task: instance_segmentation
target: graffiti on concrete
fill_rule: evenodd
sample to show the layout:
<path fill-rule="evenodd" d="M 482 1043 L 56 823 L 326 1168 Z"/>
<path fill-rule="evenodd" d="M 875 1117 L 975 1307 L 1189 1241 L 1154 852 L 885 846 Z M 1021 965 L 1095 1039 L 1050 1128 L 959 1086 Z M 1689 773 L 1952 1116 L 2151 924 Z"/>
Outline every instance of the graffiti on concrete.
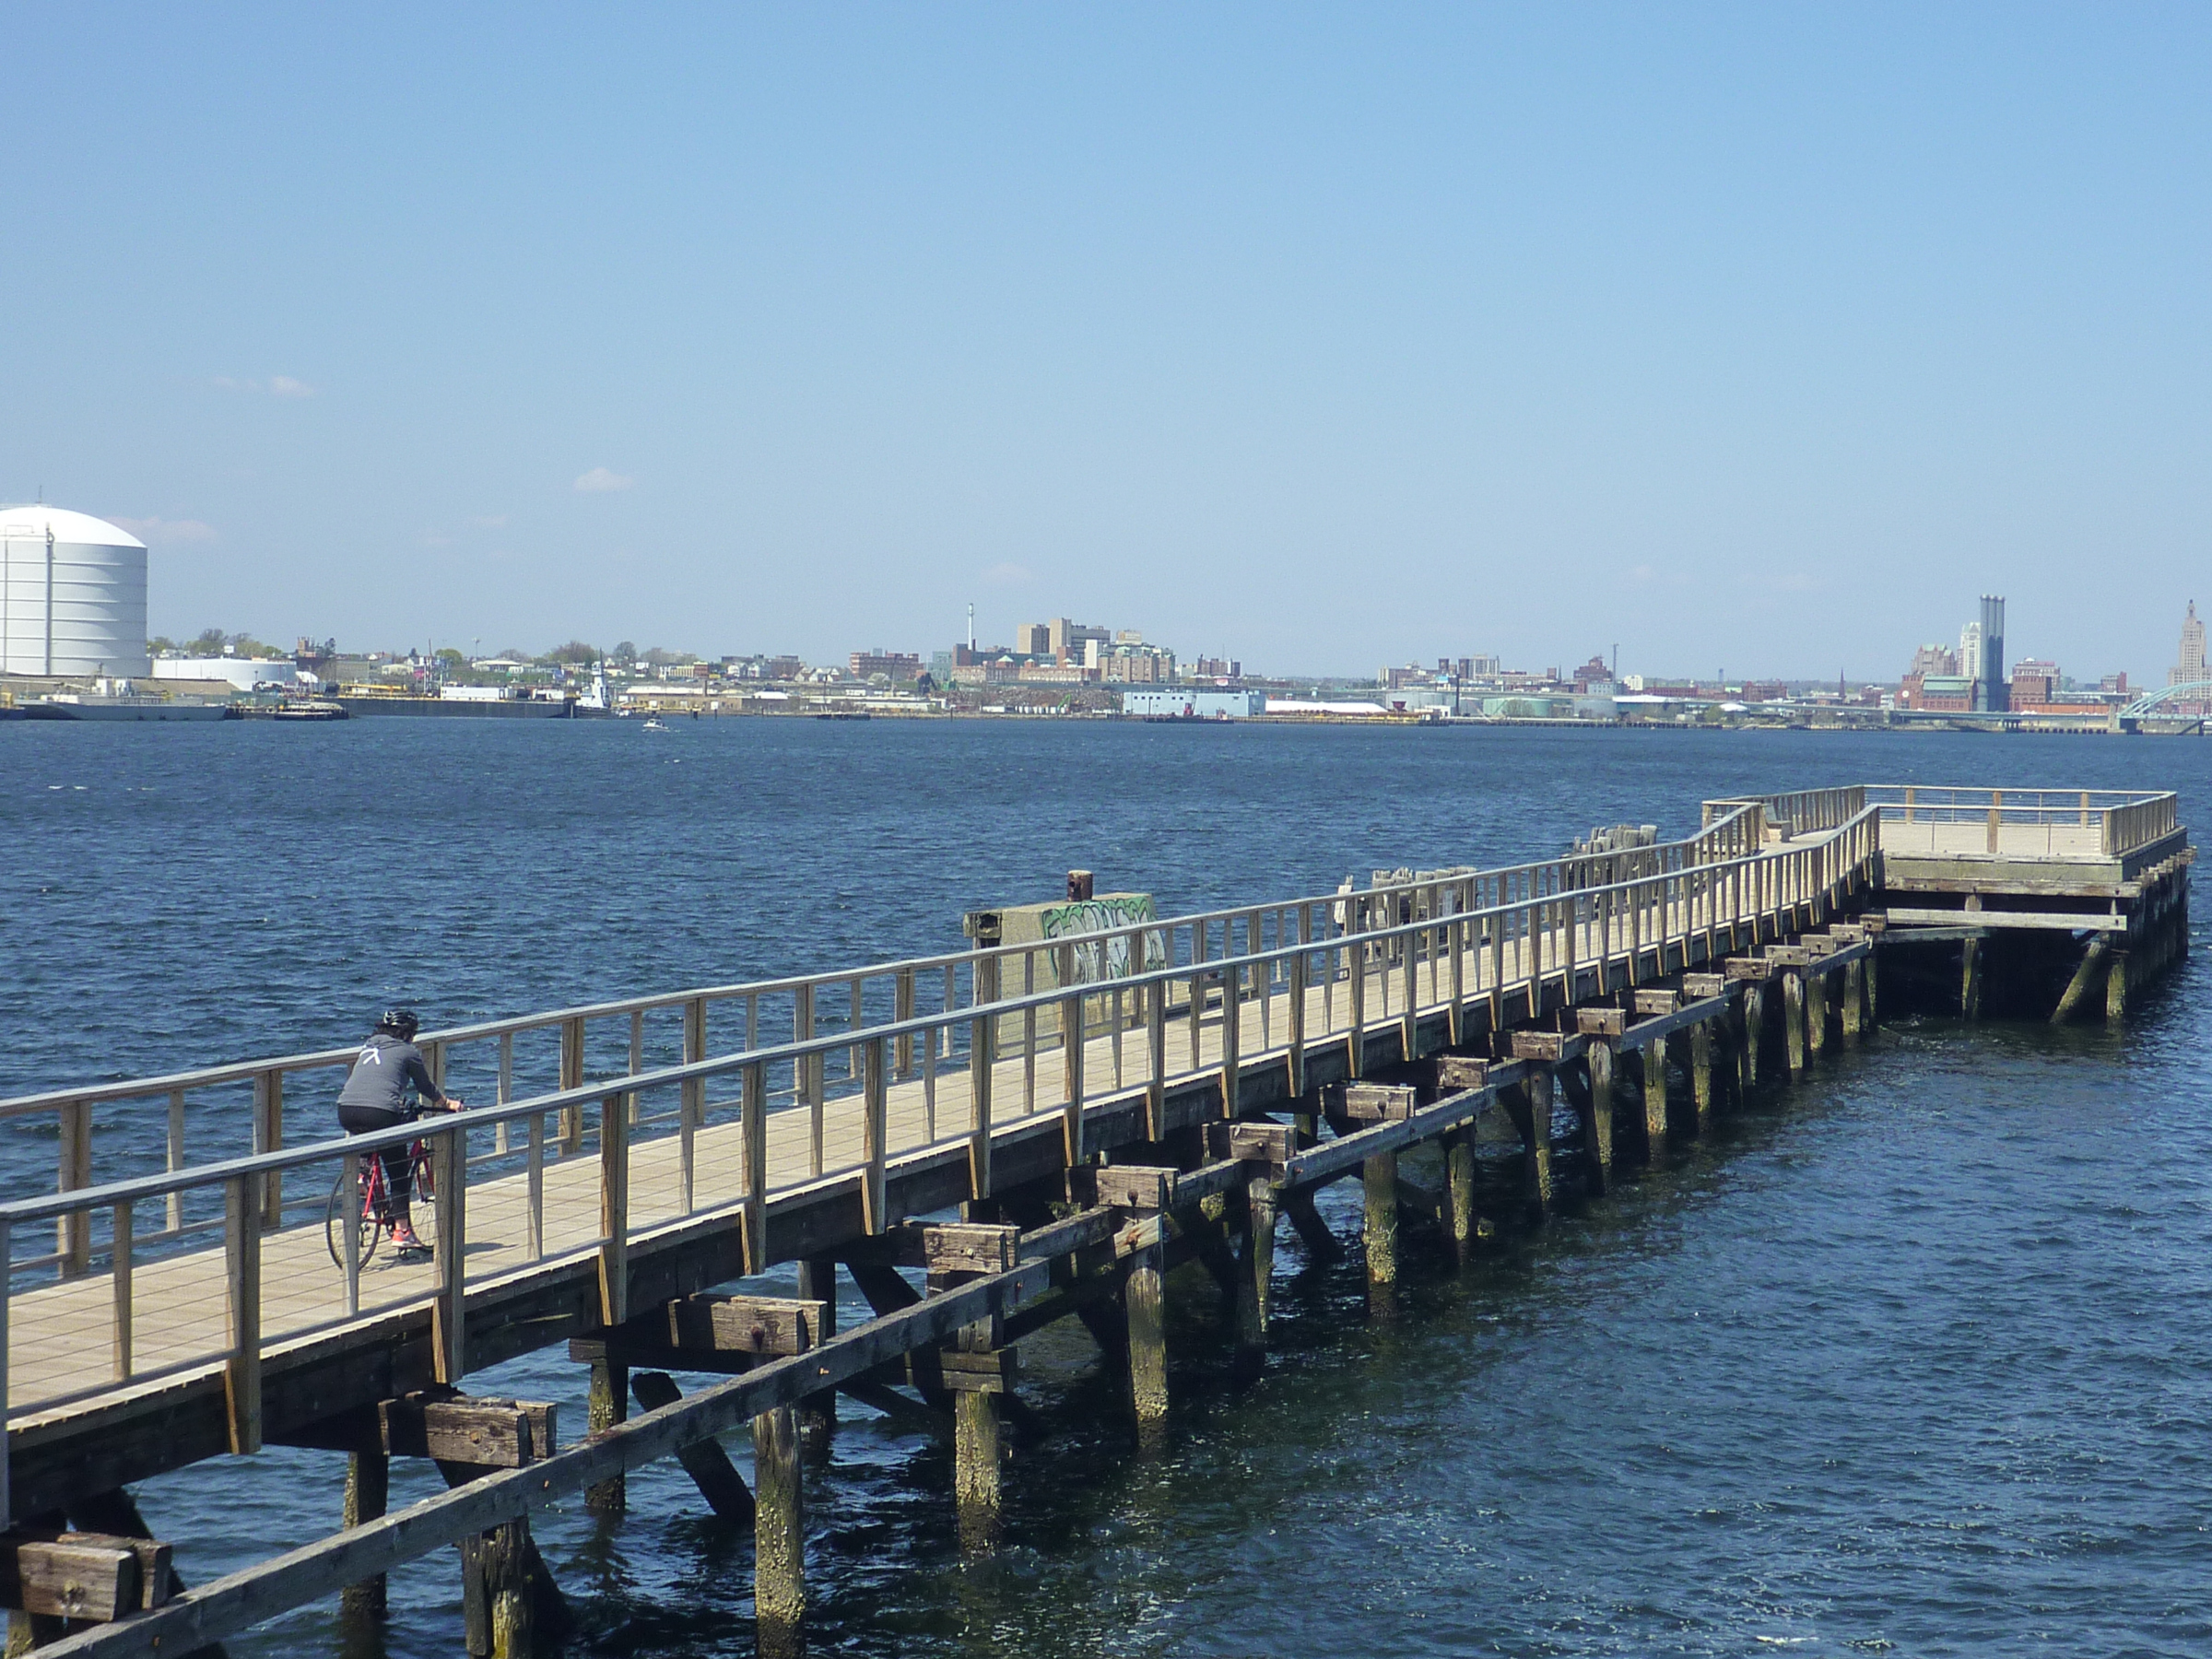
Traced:
<path fill-rule="evenodd" d="M 1040 919 L 1042 937 L 1048 941 L 1072 943 L 1074 983 L 1095 983 L 1168 967 L 1165 935 L 1156 929 L 1138 935 L 1127 930 L 1158 918 L 1150 894 L 1115 894 L 1043 908 Z M 1144 946 L 1141 970 L 1132 964 L 1132 945 L 1140 937 Z"/>

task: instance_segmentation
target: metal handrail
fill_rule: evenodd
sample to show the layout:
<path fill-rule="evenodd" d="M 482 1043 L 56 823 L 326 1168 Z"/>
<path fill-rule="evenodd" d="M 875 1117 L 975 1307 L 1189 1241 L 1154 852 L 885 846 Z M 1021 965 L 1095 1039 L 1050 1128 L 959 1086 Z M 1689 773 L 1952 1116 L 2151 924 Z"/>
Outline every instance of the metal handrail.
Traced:
<path fill-rule="evenodd" d="M 805 1040 L 761 1046 L 598 1080 L 520 1100 L 465 1109 L 444 1119 L 428 1116 L 392 1129 L 359 1134 L 32 1198 L 0 1201 L 0 1223 L 34 1222 L 138 1199 L 222 1183 L 238 1176 L 277 1172 L 349 1151 L 364 1153 L 451 1132 L 524 1120 L 679 1083 L 729 1075 L 753 1065 L 776 1066 L 865 1043 L 881 1042 L 985 1018 L 995 1022 L 1030 1011 L 1053 1011 L 1073 999 L 1174 985 L 1194 978 L 1210 980 L 1241 969 L 1432 934 L 1448 923 L 1472 924 L 1512 918 L 1561 903 L 1588 905 L 1611 894 L 1628 894 L 1692 874 L 1724 874 L 1771 860 L 1819 852 L 1824 842 L 1636 877 L 1600 886 L 1564 889 L 1540 897 L 1192 963 L 1177 964 L 1114 979 L 1006 997 L 972 1007 L 932 1013 Z M 1085 938 L 1142 934 L 1162 924 L 1142 923 Z M 1380 890 L 1371 888 L 1355 895 L 1331 894 L 1331 903 Z M 1549 926 L 1574 926 L 1580 917 Z"/>
<path fill-rule="evenodd" d="M 418 1046 L 444 1048 L 585 1021 L 677 1008 L 701 999 L 712 1004 L 851 984 L 853 981 L 1006 961 L 1114 936 L 1125 931 L 1154 934 L 1243 920 L 1254 914 L 1397 897 L 1453 882 L 1499 882 L 1547 871 L 1605 865 L 1618 853 L 1595 853 L 1461 872 L 1441 879 L 1417 877 L 1403 882 L 1151 919 L 1122 930 L 954 951 L 820 972 L 685 989 L 565 1007 L 421 1032 Z M 0 1120 L 72 1106 L 93 1105 L 254 1080 L 274 1072 L 306 1072 L 349 1064 L 359 1050 L 359 1044 L 232 1062 L 154 1077 L 68 1086 L 0 1100 Z M 1713 823 L 1688 837 L 1634 851 L 1647 857 L 1693 852 L 1711 841 L 1724 824 Z M 1001 994 L 967 1006 L 977 1006 L 1011 1000 Z"/>

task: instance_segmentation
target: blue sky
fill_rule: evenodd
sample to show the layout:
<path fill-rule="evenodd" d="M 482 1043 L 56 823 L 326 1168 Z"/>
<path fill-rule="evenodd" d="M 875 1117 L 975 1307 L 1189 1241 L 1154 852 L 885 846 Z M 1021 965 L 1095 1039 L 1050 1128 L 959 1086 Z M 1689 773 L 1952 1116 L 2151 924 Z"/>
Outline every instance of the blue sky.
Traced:
<path fill-rule="evenodd" d="M 1983 590 L 2008 594 L 2012 654 L 2161 677 L 2207 548 L 2212 11 L 2184 6 L 1163 7 L 122 8 L 11 6 L 0 140 L 0 499 L 45 498 L 146 528 L 155 629 L 543 647 L 572 636 L 724 652 L 948 645 L 972 600 L 985 638 L 1061 613 L 1279 672 L 1371 672 L 1382 662 L 1490 651 L 1539 668 L 1618 647 L 1624 672 L 1896 676 L 1917 641 L 1953 638 Z"/>

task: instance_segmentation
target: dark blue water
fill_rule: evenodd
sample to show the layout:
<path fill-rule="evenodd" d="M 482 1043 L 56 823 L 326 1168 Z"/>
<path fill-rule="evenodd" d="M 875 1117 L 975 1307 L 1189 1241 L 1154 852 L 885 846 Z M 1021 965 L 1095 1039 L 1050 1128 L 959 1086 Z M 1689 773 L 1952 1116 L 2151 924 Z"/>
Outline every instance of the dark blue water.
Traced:
<path fill-rule="evenodd" d="M 945 1453 L 853 1408 L 810 1491 L 817 1651 L 862 1654 L 1630 1653 L 2202 1653 L 2212 1641 L 2212 1089 L 2202 1074 L 2208 981 L 2193 961 L 2146 1003 L 2128 1031 L 1908 1019 L 1678 1159 L 1456 1277 L 1412 1235 L 1410 1315 L 1391 1329 L 1365 1324 L 1356 1267 L 1312 1268 L 1285 1231 L 1274 1359 L 1258 1385 L 1232 1393 L 1208 1283 L 1171 1283 L 1176 1422 L 1169 1456 L 1133 1464 L 1114 1394 L 1078 1330 L 1049 1333 L 1029 1353 L 1048 1437 L 1010 1466 L 1008 1548 L 982 1564 L 957 1559 Z M 324 728 L 0 726 L 0 891 L 12 1015 L 0 1091 L 353 1039 L 379 1007 L 407 999 L 436 1024 L 631 992 L 956 947 L 961 909 L 1052 896 L 1071 865 L 1180 910 L 1315 889 L 1379 866 L 1535 858 L 1598 822 L 1693 826 L 1701 797 L 1851 781 L 2181 789 L 2193 824 L 2212 802 L 2212 747 L 2189 740 L 728 722 L 649 737 L 628 725 L 360 722 Z M 706 1520 L 679 1471 L 636 1476 L 622 1523 L 557 1512 L 537 1531 L 599 1653 L 719 1654 L 746 1645 L 750 1543 Z M 275 1451 L 147 1483 L 141 1501 L 196 1581 L 336 1524 L 342 1459 Z M 449 1554 L 394 1575 L 392 1653 L 453 1652 L 459 1575 Z M 575 1370 L 549 1354 L 471 1379 L 477 1389 L 559 1399 L 570 1432 L 583 1420 Z M 233 1653 L 338 1653 L 341 1637 L 327 1607 L 297 1613 Z M 51 1180 L 51 1143 L 0 1145 L 10 1191 Z M 395 1467 L 395 1500 L 430 1488 Z"/>

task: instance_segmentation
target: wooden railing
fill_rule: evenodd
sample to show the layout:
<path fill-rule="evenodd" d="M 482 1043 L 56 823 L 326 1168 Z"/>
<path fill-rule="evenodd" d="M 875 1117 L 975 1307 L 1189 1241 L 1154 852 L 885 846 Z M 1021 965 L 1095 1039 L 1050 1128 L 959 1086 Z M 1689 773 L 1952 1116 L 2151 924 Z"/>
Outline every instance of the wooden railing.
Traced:
<path fill-rule="evenodd" d="M 946 953 L 821 973 L 693 988 L 430 1030 L 418 1039 L 434 1078 L 454 1092 L 502 1104 L 546 1087 L 567 1090 L 643 1072 L 649 1065 L 701 1061 L 712 1051 L 756 1050 L 788 1034 L 794 1043 L 935 1014 L 951 1030 L 973 1007 L 1051 991 L 1127 964 L 1193 967 L 1327 939 L 1349 929 L 1533 901 L 1633 877 L 1669 873 L 1755 850 L 1760 839 L 1752 817 L 1737 811 L 1712 820 L 1695 836 L 1653 847 L 1503 867 L 1430 874 L 1407 882 L 1159 919 L 1126 930 Z M 0 1121 L 51 1119 L 57 1152 L 55 1192 L 268 1152 L 329 1133 L 334 1099 L 357 1046 L 231 1062 L 179 1073 L 82 1085 L 0 1100 Z M 789 1080 L 787 1099 L 809 1106 L 818 1123 L 829 1089 L 861 1085 L 862 1048 L 827 1043 Z M 82 1225 L 60 1227 L 53 1252 L 17 1263 L 76 1275 L 93 1270 L 95 1244 Z M 172 1194 L 164 1198 L 152 1239 L 179 1240 L 213 1230 L 220 1221 Z M 577 1156 L 585 1145 L 582 1117 L 570 1111 L 549 1130 L 548 1159 Z M 1056 1033 L 1051 1013 L 1018 1016 L 1023 1030 L 1001 1035 L 1031 1052 Z M 288 1206 L 320 1204 L 272 1179 L 264 1198 L 272 1223 Z M 902 1071 L 948 1056 L 919 1054 L 909 1038 L 895 1056 Z M 478 1157 L 505 1157 L 517 1149 L 504 1130 Z M 694 1099 L 682 1108 L 696 1117 L 704 1102 Z"/>
<path fill-rule="evenodd" d="M 1904 825 L 1971 825 L 1983 828 L 1985 852 L 1997 853 L 2006 826 L 2029 827 L 2052 831 L 2077 830 L 2076 843 L 2107 857 L 2122 856 L 2172 834 L 2179 827 L 2177 796 L 2170 792 L 2002 789 L 1920 785 L 1892 785 L 1871 787 L 1866 798 L 1879 809 L 1885 820 Z"/>
<path fill-rule="evenodd" d="M 164 1376 L 223 1368 L 236 1446 L 259 1444 L 259 1379 L 265 1353 L 355 1322 L 429 1306 L 441 1380 L 455 1382 L 465 1367 L 468 1294 L 496 1282 L 594 1261 L 607 1322 L 625 1317 L 629 1253 L 700 1225 L 737 1228 L 747 1273 L 766 1268 L 769 1206 L 810 1189 L 855 1193 L 867 1232 L 888 1226 L 887 1182 L 893 1170 L 955 1159 L 968 1196 L 990 1195 L 994 1136 L 1057 1128 L 1069 1163 L 1085 1159 L 1091 1116 L 1137 1100 L 1156 1126 L 1169 1092 L 1200 1083 L 1233 1104 L 1240 1068 L 1287 1057 L 1295 1088 L 1315 1044 L 1345 1042 L 1356 1071 L 1371 1035 L 1397 1028 L 1409 1053 L 1416 1021 L 1485 1003 L 1495 1025 L 1535 1013 L 1547 987 L 1592 971 L 1623 983 L 1700 934 L 1711 955 L 1721 933 L 1830 900 L 1872 861 L 1877 823 L 1870 810 L 1822 839 L 1759 853 L 1749 840 L 1756 814 L 1731 814 L 1672 849 L 1632 849 L 1664 866 L 1577 887 L 1562 861 L 1262 908 L 1292 936 L 1245 950 L 1147 969 L 1113 981 L 993 997 L 960 1006 L 910 1010 L 860 1029 L 754 1043 L 710 1057 L 694 1010 L 680 1061 L 562 1086 L 394 1131 L 249 1154 L 0 1205 L 0 1326 L 11 1420 Z M 361 1270 L 353 1220 L 360 1160 L 420 1135 L 432 1149 L 436 1261 Z M 10 1247 L 51 1225 L 72 1249 L 17 1257 Z M 1117 930 L 1134 952 L 1147 934 L 1163 922 Z M 141 1313 L 136 1288 L 158 1278 L 160 1292 Z"/>

